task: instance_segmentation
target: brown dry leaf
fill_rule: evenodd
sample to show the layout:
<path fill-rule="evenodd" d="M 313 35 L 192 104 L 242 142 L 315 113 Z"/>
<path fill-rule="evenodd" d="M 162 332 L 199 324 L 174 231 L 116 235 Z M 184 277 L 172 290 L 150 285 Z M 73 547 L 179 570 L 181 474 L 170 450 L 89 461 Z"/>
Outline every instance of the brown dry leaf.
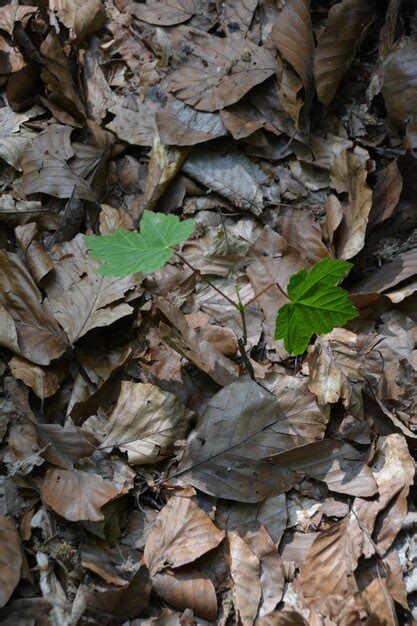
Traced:
<path fill-rule="evenodd" d="M 218 113 L 214 113 L 198 111 L 191 107 L 184 104 L 181 100 L 175 99 L 163 110 L 156 113 L 155 117 L 159 135 L 164 143 L 168 145 L 183 146 L 189 146 L 204 142 L 227 134 L 227 130 L 223 124 L 222 119 Z"/>
<path fill-rule="evenodd" d="M 106 16 L 104 7 L 101 0 L 49 0 L 49 10 L 54 13 L 65 27 L 69 29 L 71 39 L 75 39 L 80 40 L 100 29 L 104 24 Z"/>
<path fill-rule="evenodd" d="M 368 570 L 358 570 L 356 576 L 362 599 L 369 616 L 368 622 L 370 626 L 398 626 L 399 624 L 393 598 L 391 596 L 388 588 L 386 575 L 382 568 L 378 565 Z"/>
<path fill-rule="evenodd" d="M 188 150 L 184 148 L 173 147 L 167 146 L 161 142 L 159 135 L 155 133 L 153 141 L 152 151 L 150 156 L 148 173 L 142 203 L 145 210 L 153 210 L 157 204 L 158 201 L 180 169 L 188 154 Z"/>
<path fill-rule="evenodd" d="M 389 117 L 398 125 L 406 128 L 406 138 L 410 148 L 417 147 L 416 109 L 417 101 L 417 83 L 415 70 L 417 55 L 417 42 L 407 37 L 403 37 L 394 47 L 383 63 L 381 71 L 383 84 L 381 90 Z"/>
<path fill-rule="evenodd" d="M 220 6 L 222 10 L 221 19 L 224 31 L 227 27 L 231 37 L 237 31 L 240 36 L 246 36 L 249 29 L 250 29 L 254 15 L 259 3 L 259 0 L 228 0 Z M 229 27 L 231 23 L 236 30 L 236 31 Z"/>
<path fill-rule="evenodd" d="M 22 188 L 25 194 L 29 195 L 42 192 L 60 198 L 70 198 L 74 195 L 85 200 L 95 200 L 96 196 L 89 183 L 77 174 L 67 162 L 75 153 L 70 141 L 70 136 L 73 130 L 70 126 L 52 125 L 36 137 L 25 151 L 21 160 L 23 175 Z"/>
<path fill-rule="evenodd" d="M 103 505 L 119 496 L 119 490 L 112 484 L 104 480 L 97 474 L 87 472 L 76 469 L 69 470 L 60 468 L 50 467 L 41 481 L 41 496 L 44 503 L 49 506 L 58 514 L 70 521 L 88 520 L 94 522 L 103 520 L 104 516 L 100 509 Z"/>
<path fill-rule="evenodd" d="M 123 382 L 120 394 L 107 427 L 107 435 L 101 444 L 100 449 L 107 449 L 118 446 L 122 452 L 127 452 L 130 463 L 135 464 L 153 464 L 173 454 L 173 447 L 175 440 L 183 438 L 187 434 L 191 418 L 193 413 L 178 400 L 173 394 L 159 389 L 156 385 L 128 382 Z"/>
<path fill-rule="evenodd" d="M 314 44 L 313 32 L 310 14 L 310 0 L 289 0 L 281 11 L 276 22 L 273 27 L 271 35 L 272 41 L 277 47 L 283 57 L 293 68 L 301 79 L 305 90 L 305 95 L 304 99 L 307 108 L 309 108 L 314 92 L 313 62 Z"/>
<path fill-rule="evenodd" d="M 265 80 L 275 72 L 275 59 L 267 49 L 260 47 L 248 40 L 237 37 L 218 38 L 206 33 L 197 33 L 192 36 L 191 43 L 193 50 L 184 64 L 168 78 L 168 89 L 187 104 L 194 106 L 197 110 L 213 112 L 235 103 L 243 97 L 251 88 Z"/>
<path fill-rule="evenodd" d="M 164 0 L 164 3 L 157 0 L 148 0 L 143 4 L 132 3 L 127 6 L 127 10 L 139 20 L 158 26 L 173 26 L 187 21 L 194 15 L 199 5 L 193 0 Z"/>
<path fill-rule="evenodd" d="M 244 536 L 249 533 L 255 533 L 263 526 L 276 545 L 278 545 L 287 526 L 287 516 L 286 497 L 284 493 L 277 496 L 269 498 L 258 504 L 249 504 L 234 502 L 223 500 L 218 501 L 215 520 L 218 525 L 228 531 L 236 531 L 240 536 Z"/>
<path fill-rule="evenodd" d="M 144 560 L 150 571 L 151 576 L 168 567 L 176 568 L 191 563 L 207 552 L 218 546 L 224 537 L 224 533 L 217 529 L 207 514 L 199 508 L 191 498 L 178 496 L 173 496 L 159 514 L 149 535 L 144 552 Z"/>
<path fill-rule="evenodd" d="M 269 455 L 322 438 L 327 418 L 311 401 L 307 388 L 294 390 L 291 377 L 282 377 L 282 393 L 277 399 L 253 381 L 243 381 L 230 384 L 212 398 L 194 433 L 190 437 L 184 454 L 175 476 L 183 483 L 190 484 L 212 495 L 241 502 L 255 503 L 288 490 L 302 477 L 283 465 L 272 465 L 265 460 Z"/>
<path fill-rule="evenodd" d="M 129 98 L 125 103 L 122 99 L 118 99 L 115 104 L 109 107 L 109 111 L 114 114 L 114 119 L 105 126 L 110 130 L 116 134 L 118 138 L 130 144 L 135 145 L 148 147 L 152 146 L 156 129 L 155 114 L 160 108 L 148 99 L 143 101 L 138 98 Z"/>
<path fill-rule="evenodd" d="M 389 219 L 394 213 L 399 201 L 403 184 L 402 177 L 398 167 L 397 160 L 393 160 L 389 165 L 378 173 L 376 185 L 373 190 L 373 194 L 372 207 L 369 216 L 369 226 L 371 228 L 385 220 Z"/>
<path fill-rule="evenodd" d="M 259 616 L 263 616 L 273 611 L 280 602 L 283 594 L 285 581 L 284 576 L 284 570 L 282 560 L 276 546 L 268 533 L 263 526 L 257 532 L 247 534 L 244 539 L 252 552 L 260 560 L 260 581 L 262 593 L 259 608 Z"/>
<path fill-rule="evenodd" d="M 40 51 L 42 55 L 44 64 L 41 73 L 41 77 L 48 91 L 48 101 L 51 105 L 55 114 L 59 115 L 59 109 L 62 109 L 73 117 L 76 122 L 84 122 L 85 118 L 85 108 L 77 92 L 77 89 L 73 81 L 67 58 L 64 53 L 58 37 L 55 31 L 51 30 L 47 35 L 40 47 Z M 58 110 L 54 109 L 58 106 Z"/>
<path fill-rule="evenodd" d="M 97 448 L 97 441 L 93 435 L 75 426 L 68 422 L 64 427 L 57 424 L 36 424 L 36 428 L 39 444 L 43 449 L 43 455 L 46 460 L 52 464 L 65 469 L 71 469 L 74 463 L 78 462 L 82 458 L 87 457 L 93 454 Z"/>
<path fill-rule="evenodd" d="M 171 605 L 181 610 L 190 609 L 199 617 L 210 622 L 215 622 L 217 613 L 217 601 L 215 589 L 212 582 L 195 568 L 182 568 L 173 572 L 169 570 L 156 574 L 152 582 L 154 590 Z"/>
<path fill-rule="evenodd" d="M 327 438 L 320 441 L 295 448 L 269 457 L 268 461 L 275 467 L 280 467 L 288 472 L 292 471 L 294 475 L 298 475 L 298 481 L 305 477 L 313 478 L 325 482 L 330 490 L 338 493 L 366 497 L 374 495 L 377 491 L 377 484 L 362 454 L 349 444 L 333 439 Z"/>
<path fill-rule="evenodd" d="M 48 297 L 48 302 L 57 320 L 65 331 L 70 343 L 74 343 L 92 329 L 103 326 L 107 326 L 119 319 L 132 313 L 132 307 L 126 303 L 119 303 L 123 298 L 125 293 L 140 283 L 142 277 L 137 274 L 121 278 L 103 276 L 97 273 L 99 263 L 87 255 L 85 243 L 83 235 L 79 234 L 76 238 L 56 249 L 54 255 L 56 259 L 54 272 L 47 276 L 44 283 L 44 287 Z"/>
<path fill-rule="evenodd" d="M 282 610 L 270 613 L 270 614 L 258 619 L 256 622 L 256 626 L 308 626 L 308 625 L 304 618 L 300 614 L 295 611 L 287 610 Z"/>
<path fill-rule="evenodd" d="M 190 361 L 214 380 L 220 385 L 225 386 L 238 378 L 238 368 L 234 362 L 226 357 L 216 348 L 212 344 L 205 340 L 200 338 L 198 334 L 188 325 L 186 318 L 177 307 L 171 304 L 166 300 L 161 298 L 155 298 L 156 305 L 173 326 L 171 327 L 161 323 L 160 330 L 163 341 Z"/>
<path fill-rule="evenodd" d="M 34 364 L 19 356 L 15 356 L 9 362 L 9 367 L 14 377 L 24 382 L 27 386 L 31 387 L 38 397 L 42 399 L 47 398 L 55 394 L 59 388 L 62 381 L 65 377 L 65 369 L 54 366 L 47 369 L 43 368 L 38 365 Z"/>
<path fill-rule="evenodd" d="M 233 584 L 233 599 L 236 613 L 240 623 L 244 626 L 252 626 L 255 621 L 262 592 L 260 581 L 260 564 L 259 560 L 244 541 L 234 532 L 228 534 L 227 543 L 227 552 L 226 556 Z"/>
<path fill-rule="evenodd" d="M 0 516 L 0 607 L 5 607 L 10 598 L 21 577 L 22 557 L 22 549 L 20 543 L 19 537 L 14 520 L 8 517 Z"/>
<path fill-rule="evenodd" d="M 182 170 L 191 177 L 232 202 L 238 208 L 247 209 L 256 215 L 261 215 L 264 204 L 262 185 L 267 183 L 268 179 L 259 166 L 253 163 L 237 150 L 233 150 L 223 153 L 218 150 L 207 150 L 207 148 L 200 148 L 194 150 L 184 163 Z"/>
<path fill-rule="evenodd" d="M 359 282 L 352 290 L 354 294 L 378 294 L 386 292 L 387 296 L 392 298 L 394 302 L 399 302 L 409 295 L 406 291 L 402 294 L 400 289 L 397 297 L 395 289 L 392 296 L 390 296 L 389 290 L 404 281 L 416 275 L 417 273 L 417 250 L 413 249 L 397 255 L 393 261 L 385 264 Z"/>
<path fill-rule="evenodd" d="M 377 338 L 356 334 L 343 329 L 336 328 L 330 333 L 318 338 L 315 345 L 308 358 L 309 370 L 309 388 L 317 397 L 319 404 L 336 403 L 341 397 L 346 407 L 359 417 L 362 413 L 362 390 L 367 383 L 370 372 L 377 375 L 381 373 L 383 366 L 379 352 L 372 350 L 377 342 Z"/>
<path fill-rule="evenodd" d="M 415 470 L 414 462 L 409 452 L 406 440 L 402 435 L 393 434 L 386 437 L 381 437 L 378 442 L 376 453 L 371 465 L 371 470 L 378 486 L 378 498 L 373 500 L 367 500 L 356 498 L 353 507 L 361 531 L 366 533 L 358 540 L 355 557 L 359 556 L 358 550 L 362 550 L 367 559 L 374 553 L 376 544 L 381 557 L 388 551 L 401 528 L 407 511 L 407 498 L 410 487 L 413 483 Z M 368 538 L 374 534 L 375 543 L 370 543 Z"/>
<path fill-rule="evenodd" d="M 369 214 L 372 206 L 372 191 L 366 183 L 367 171 L 361 158 L 356 154 L 344 150 L 334 160 L 331 167 L 331 176 L 340 179 L 343 185 L 342 189 L 347 190 L 349 197 L 348 203 L 343 205 L 343 217 L 338 231 L 339 241 L 337 248 L 338 258 L 349 259 L 353 257 L 364 247 L 365 237 Z"/>
<path fill-rule="evenodd" d="M 314 73 L 318 97 L 320 101 L 327 105 L 331 103 L 339 85 L 348 70 L 357 51 L 367 31 L 375 16 L 373 0 L 343 0 L 330 7 L 327 23 L 314 53 Z"/>
<path fill-rule="evenodd" d="M 383 60 L 388 55 L 394 43 L 399 30 L 398 23 L 400 15 L 400 11 L 403 0 L 389 0 L 388 6 L 386 12 L 384 25 L 382 26 L 379 37 L 379 50 L 380 56 Z"/>
<path fill-rule="evenodd" d="M 5 346 L 38 365 L 46 365 L 63 354 L 67 346 L 56 322 L 43 302 L 41 294 L 24 265 L 17 255 L 0 250 L 0 279 L 3 289 L 0 293 L 0 313 L 2 320 L 0 335 L 0 344 Z"/>
<path fill-rule="evenodd" d="M 353 572 L 351 568 L 349 538 L 347 531 L 347 518 L 335 524 L 328 530 L 322 531 L 314 541 L 300 570 L 300 582 L 303 593 L 306 598 L 314 599 L 334 595 L 344 595 L 351 591 L 354 585 Z"/>

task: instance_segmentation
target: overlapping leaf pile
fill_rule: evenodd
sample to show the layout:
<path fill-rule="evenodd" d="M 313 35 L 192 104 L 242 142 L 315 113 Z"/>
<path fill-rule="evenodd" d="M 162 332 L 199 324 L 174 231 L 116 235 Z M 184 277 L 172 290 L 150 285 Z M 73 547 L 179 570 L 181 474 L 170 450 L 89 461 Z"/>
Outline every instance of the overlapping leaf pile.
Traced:
<path fill-rule="evenodd" d="M 4 0 L 0 4 L 0 456 L 0 621 L 8 626 L 147 625 L 340 626 L 413 624 L 417 614 L 414 460 L 417 438 L 417 158 L 417 8 L 406 0 L 224 0 Z M 284 294 L 292 276 L 329 256 L 351 262 L 355 266 L 344 285 L 361 315 L 326 335 L 314 336 L 306 353 L 293 359 L 274 335 L 277 309 L 302 300 L 293 282 L 288 305 Z M 172 220 L 182 244 L 179 257 L 172 254 L 173 232 L 162 255 L 167 265 L 151 274 L 152 240 L 132 233 L 132 274 L 122 279 L 98 273 L 100 263 L 87 255 L 84 235 L 134 231 L 145 209 L 193 219 L 196 223 Z M 245 334 L 238 309 L 203 280 L 207 277 L 234 302 L 238 294 L 246 309 L 246 363 L 238 349 Z"/>

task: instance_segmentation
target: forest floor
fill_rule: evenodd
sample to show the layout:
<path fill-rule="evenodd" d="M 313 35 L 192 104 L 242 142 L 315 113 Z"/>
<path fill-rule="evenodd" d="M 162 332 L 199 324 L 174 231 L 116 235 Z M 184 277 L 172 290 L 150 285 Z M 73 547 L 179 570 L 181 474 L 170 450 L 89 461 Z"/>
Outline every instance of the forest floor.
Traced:
<path fill-rule="evenodd" d="M 0 623 L 9 626 L 188 626 L 209 624 L 253 626 L 412 626 L 417 618 L 417 512 L 414 482 L 417 430 L 417 5 L 411 0 L 51 0 L 0 0 Z M 348 260 L 353 268 L 342 284 L 360 314 L 342 327 L 314 335 L 304 353 L 293 357 L 275 337 L 275 321 L 291 276 L 327 257 Z M 144 209 L 194 220 L 195 232 L 161 270 L 118 278 L 100 275 L 98 262 L 88 252 L 85 236 L 139 228 Z M 246 305 L 244 330 L 236 299 Z"/>

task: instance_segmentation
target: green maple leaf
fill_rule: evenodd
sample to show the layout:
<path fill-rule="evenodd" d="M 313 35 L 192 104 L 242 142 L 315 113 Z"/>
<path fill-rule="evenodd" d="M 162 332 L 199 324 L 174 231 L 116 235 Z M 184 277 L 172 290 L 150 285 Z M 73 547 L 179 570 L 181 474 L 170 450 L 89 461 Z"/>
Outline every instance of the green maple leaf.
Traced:
<path fill-rule="evenodd" d="M 340 326 L 358 315 L 358 311 L 351 301 L 347 291 L 337 285 L 349 272 L 354 265 L 343 260 L 324 258 L 309 269 L 304 269 L 291 277 L 287 288 L 290 302 L 279 309 L 276 320 L 275 339 L 284 339 L 285 347 L 288 353 L 296 355 L 304 352 L 313 334 L 321 334 L 329 332 L 336 326 Z"/>
<path fill-rule="evenodd" d="M 194 231 L 195 227 L 194 221 L 190 219 L 180 221 L 177 216 L 145 210 L 140 223 L 141 232 L 119 229 L 109 235 L 100 236 L 92 235 L 84 237 L 91 255 L 105 263 L 98 271 L 104 275 L 122 277 L 136 272 L 149 273 L 163 266 L 172 257 L 173 247 L 186 241 Z"/>

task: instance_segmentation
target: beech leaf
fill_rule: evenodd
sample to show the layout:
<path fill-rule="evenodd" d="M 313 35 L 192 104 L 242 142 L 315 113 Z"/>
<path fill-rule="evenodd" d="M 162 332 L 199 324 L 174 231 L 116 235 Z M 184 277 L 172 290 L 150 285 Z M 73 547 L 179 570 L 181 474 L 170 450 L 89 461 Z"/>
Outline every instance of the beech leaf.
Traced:
<path fill-rule="evenodd" d="M 337 286 L 337 283 L 345 277 L 353 265 L 343 260 L 324 258 L 309 269 L 303 269 L 292 276 L 288 285 L 288 295 L 290 302 L 279 309 L 276 320 L 275 339 L 284 339 L 285 347 L 290 354 L 303 354 L 313 334 L 320 334 L 329 332 L 336 326 L 341 325 L 358 315 L 357 309 L 350 300 L 347 291 Z"/>
<path fill-rule="evenodd" d="M 101 236 L 91 235 L 85 237 L 87 244 L 92 256 L 106 263 L 98 270 L 101 274 L 111 276 L 124 276 L 137 272 L 149 273 L 163 266 L 172 256 L 172 247 L 186 241 L 194 231 L 195 225 L 191 219 L 180 221 L 176 215 L 167 215 L 145 210 L 141 222 L 141 232 L 136 232 L 119 229 L 110 235 Z"/>

